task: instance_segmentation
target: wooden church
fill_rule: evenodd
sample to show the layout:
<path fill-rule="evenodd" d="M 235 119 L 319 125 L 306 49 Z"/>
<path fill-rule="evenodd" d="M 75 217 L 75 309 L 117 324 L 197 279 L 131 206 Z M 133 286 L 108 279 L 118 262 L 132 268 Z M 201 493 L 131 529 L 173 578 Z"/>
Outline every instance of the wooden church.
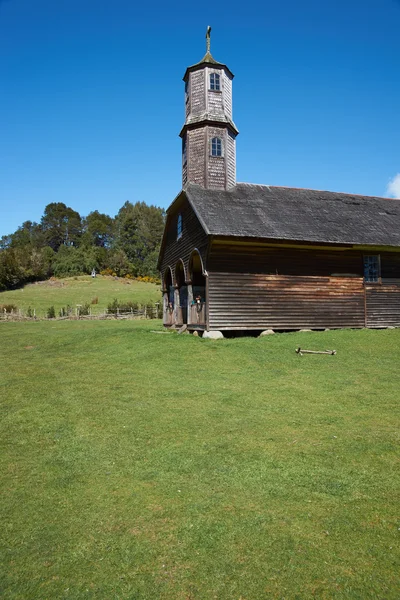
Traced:
<path fill-rule="evenodd" d="M 169 207 L 159 258 L 163 292 L 164 325 L 168 327 L 186 324 L 189 330 L 279 330 L 400 326 L 400 200 L 323 191 L 249 184 L 236 182 L 236 138 L 238 134 L 232 111 L 232 73 L 227 66 L 214 60 L 210 52 L 210 27 L 207 32 L 207 52 L 200 62 L 187 68 L 183 79 L 185 84 L 185 122 L 180 134 L 182 141 L 182 190 Z"/>

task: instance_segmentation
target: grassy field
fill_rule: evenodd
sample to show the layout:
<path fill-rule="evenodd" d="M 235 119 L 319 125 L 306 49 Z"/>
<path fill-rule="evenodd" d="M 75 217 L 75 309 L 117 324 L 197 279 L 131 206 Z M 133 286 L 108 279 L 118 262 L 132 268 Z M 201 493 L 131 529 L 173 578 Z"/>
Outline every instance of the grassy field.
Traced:
<path fill-rule="evenodd" d="M 141 304 L 157 302 L 161 300 L 160 285 L 120 278 L 116 279 L 111 277 L 101 276 L 94 278 L 87 276 L 80 276 L 71 278 L 56 279 L 30 284 L 20 289 L 0 293 L 0 304 L 14 304 L 20 309 L 25 311 L 30 307 L 36 310 L 37 316 L 45 316 L 47 310 L 50 306 L 54 306 L 57 314 L 60 309 L 69 305 L 74 309 L 79 304 L 91 303 L 94 298 L 98 298 L 98 303 L 91 305 L 92 313 L 97 314 L 103 312 L 107 305 L 116 298 L 122 302 L 131 301 Z"/>
<path fill-rule="evenodd" d="M 285 599 L 399 599 L 399 522 L 398 419 L 400 330 L 291 333 L 257 339 L 241 338 L 215 342 L 186 335 L 152 333 L 163 330 L 159 321 L 44 322 L 0 323 L 2 374 L 0 384 L 2 407 L 0 446 L 1 482 L 1 598 L 14 599 L 234 600 Z M 294 354 L 297 345 L 313 349 L 336 348 L 337 356 Z"/>

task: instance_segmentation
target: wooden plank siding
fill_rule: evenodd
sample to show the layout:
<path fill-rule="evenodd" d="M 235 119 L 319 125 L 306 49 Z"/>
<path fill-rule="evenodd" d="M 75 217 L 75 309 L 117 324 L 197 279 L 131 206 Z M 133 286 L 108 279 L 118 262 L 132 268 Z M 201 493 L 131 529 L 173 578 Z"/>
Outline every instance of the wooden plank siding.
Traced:
<path fill-rule="evenodd" d="M 166 268 L 170 267 L 172 271 L 173 282 L 175 285 L 175 267 L 180 258 L 183 262 L 187 279 L 188 276 L 189 259 L 195 247 L 199 250 L 204 264 L 205 264 L 208 241 L 207 236 L 201 226 L 193 210 L 187 200 L 185 199 L 177 210 L 168 217 L 169 221 L 166 233 L 165 245 L 161 262 L 161 275 L 163 279 Z M 182 216 L 183 229 L 181 238 L 177 240 L 177 220 L 180 213 Z"/>
<path fill-rule="evenodd" d="M 388 283 L 382 282 L 382 284 L 376 284 L 366 285 L 366 327 L 382 327 L 393 326 L 400 327 L 400 283 Z"/>
<path fill-rule="evenodd" d="M 275 275 L 209 272 L 209 327 L 216 330 L 227 329 L 282 329 L 364 327 L 365 323 L 364 308 L 364 287 L 362 278 Z"/>
<path fill-rule="evenodd" d="M 363 276 L 363 252 L 345 249 L 339 251 L 331 249 L 307 249 L 273 246 L 268 246 L 264 244 L 251 243 L 247 244 L 227 242 L 222 243 L 215 240 L 211 247 L 208 267 L 209 271 L 252 273 L 259 273 L 279 275 L 318 275 L 322 276 L 343 275 Z"/>
<path fill-rule="evenodd" d="M 363 279 L 363 255 L 367 252 L 354 249 L 307 249 L 270 246 L 260 243 L 241 243 L 214 241 L 211 247 L 208 263 L 209 281 L 209 304 L 208 309 L 210 329 L 260 329 L 273 328 L 277 329 L 365 327 L 400 325 L 400 283 L 382 283 L 365 286 Z M 393 277 L 400 274 L 400 254 L 381 253 L 382 274 Z"/>

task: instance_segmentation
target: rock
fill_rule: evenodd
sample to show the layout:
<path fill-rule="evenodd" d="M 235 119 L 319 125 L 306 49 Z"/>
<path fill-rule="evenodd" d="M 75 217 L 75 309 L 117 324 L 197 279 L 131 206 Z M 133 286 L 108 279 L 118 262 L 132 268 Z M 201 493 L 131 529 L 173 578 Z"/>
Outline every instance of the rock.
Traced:
<path fill-rule="evenodd" d="M 299 332 L 311 332 L 312 330 L 313 329 L 308 329 L 304 328 L 306 329 L 300 329 Z"/>
<path fill-rule="evenodd" d="M 196 331 L 193 331 L 193 336 L 198 337 L 199 335 L 198 331 L 194 330 Z"/>
<path fill-rule="evenodd" d="M 213 339 L 215 340 L 220 339 L 224 339 L 224 337 L 221 331 L 204 331 L 203 336 L 201 337 L 208 339 Z"/>
<path fill-rule="evenodd" d="M 177 333 L 180 334 L 185 333 L 187 330 L 187 325 L 185 324 L 183 325 L 178 329 Z"/>
<path fill-rule="evenodd" d="M 274 330 L 270 329 L 268 329 L 263 331 L 262 331 L 259 336 L 260 337 L 261 337 L 269 335 L 275 334 Z"/>

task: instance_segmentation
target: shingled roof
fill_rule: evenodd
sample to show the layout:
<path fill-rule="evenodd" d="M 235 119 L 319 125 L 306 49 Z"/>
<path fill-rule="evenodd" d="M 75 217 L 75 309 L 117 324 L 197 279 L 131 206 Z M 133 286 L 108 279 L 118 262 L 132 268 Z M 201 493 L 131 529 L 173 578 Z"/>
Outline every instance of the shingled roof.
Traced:
<path fill-rule="evenodd" d="M 219 190 L 207 190 L 195 184 L 189 184 L 185 190 L 186 195 L 207 234 L 218 236 L 227 236 L 327 243 L 382 246 L 400 246 L 400 200 L 389 199 L 323 191 L 239 183 L 229 191 Z"/>

